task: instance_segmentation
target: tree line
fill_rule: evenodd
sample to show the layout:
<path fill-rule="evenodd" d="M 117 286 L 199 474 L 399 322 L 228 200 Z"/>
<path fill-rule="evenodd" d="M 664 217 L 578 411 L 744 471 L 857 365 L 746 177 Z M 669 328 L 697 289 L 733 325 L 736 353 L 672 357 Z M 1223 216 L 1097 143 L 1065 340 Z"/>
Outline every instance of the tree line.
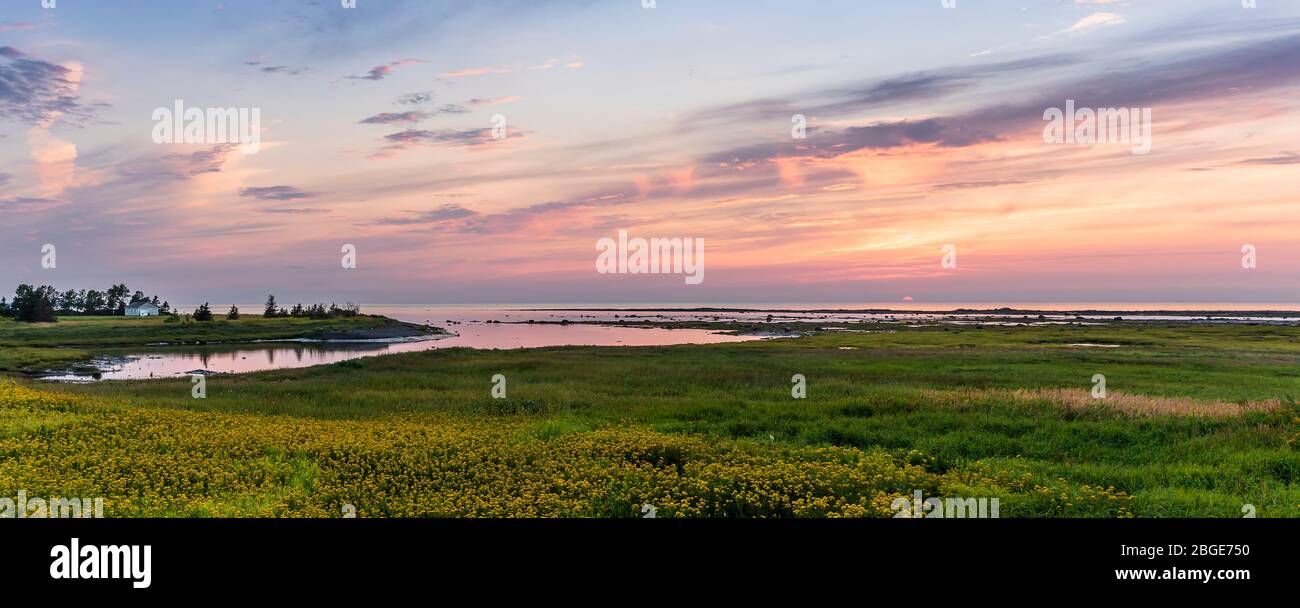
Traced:
<path fill-rule="evenodd" d="M 35 287 L 27 284 L 18 285 L 12 302 L 0 297 L 0 315 L 26 322 L 53 322 L 60 316 L 102 316 L 125 315 L 126 306 L 141 302 L 149 302 L 158 307 L 162 315 L 171 317 L 168 321 L 181 320 L 178 311 L 173 310 L 169 302 L 160 300 L 157 295 L 150 297 L 139 291 L 131 293 L 125 284 L 116 284 L 107 290 L 69 290 L 64 293 L 49 285 Z M 304 306 L 300 303 L 288 309 L 279 306 L 274 295 L 269 295 L 262 316 L 266 318 L 299 318 L 322 319 L 360 315 L 360 306 L 350 302 L 341 307 L 333 303 Z M 202 322 L 214 320 L 214 316 L 209 303 L 205 303 L 184 318 Z M 237 306 L 232 305 L 224 318 L 237 321 L 241 315 Z"/>
<path fill-rule="evenodd" d="M 353 317 L 360 314 L 359 306 L 350 302 L 341 308 L 332 302 L 327 308 L 324 304 L 316 304 L 305 307 L 301 304 L 297 304 L 291 309 L 279 307 L 274 295 L 269 295 L 263 313 L 263 318 L 298 318 L 325 319 L 339 317 Z M 210 303 L 201 304 L 192 314 L 186 314 L 184 319 L 187 323 L 191 318 L 195 321 L 202 322 L 212 321 L 214 317 Z M 241 318 L 241 313 L 236 305 L 232 305 L 224 317 L 228 320 L 237 320 Z M 175 316 L 167 321 L 169 322 L 181 320 Z"/>
<path fill-rule="evenodd" d="M 17 287 L 12 303 L 0 297 L 0 315 L 12 317 L 20 321 L 35 322 L 52 322 L 59 316 L 124 315 L 128 305 L 144 301 L 149 302 L 158 307 L 163 314 L 171 314 L 170 302 L 163 301 L 156 295 L 151 297 L 138 290 L 133 293 L 125 284 L 115 284 L 105 291 L 93 290 L 69 290 L 61 292 L 53 286 L 43 285 L 35 287 L 28 284 L 22 284 Z"/>
<path fill-rule="evenodd" d="M 353 317 L 361 314 L 359 305 L 349 302 L 342 307 L 332 303 L 327 307 L 323 304 L 316 304 L 305 307 L 300 303 L 288 309 L 279 306 L 274 294 L 268 296 L 263 313 L 263 318 L 299 318 L 322 319 L 338 317 Z"/>

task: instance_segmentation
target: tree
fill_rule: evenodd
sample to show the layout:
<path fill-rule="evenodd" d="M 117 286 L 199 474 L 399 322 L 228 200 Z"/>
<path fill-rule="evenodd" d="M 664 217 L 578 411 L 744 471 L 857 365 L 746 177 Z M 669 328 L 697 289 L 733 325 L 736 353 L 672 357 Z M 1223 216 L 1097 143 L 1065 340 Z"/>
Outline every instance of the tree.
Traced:
<path fill-rule="evenodd" d="M 232 305 L 229 310 L 226 316 L 227 320 L 238 320 L 240 317 L 240 312 L 236 305 Z"/>
<path fill-rule="evenodd" d="M 193 315 L 194 320 L 202 322 L 211 321 L 213 318 L 209 303 L 205 303 L 196 309 Z"/>
<path fill-rule="evenodd" d="M 128 287 L 124 284 L 115 284 L 106 292 L 107 308 L 110 314 L 125 314 L 126 298 L 130 292 Z"/>
<path fill-rule="evenodd" d="M 36 289 L 35 300 L 31 321 L 52 322 L 56 321 L 56 310 L 55 303 L 58 297 L 58 292 L 53 286 L 42 286 Z"/>
<path fill-rule="evenodd" d="M 15 319 L 19 321 L 30 322 L 52 322 L 56 321 L 55 314 L 54 300 L 57 296 L 57 292 L 53 287 L 45 286 L 34 288 L 26 283 L 18 286 L 12 307 Z"/>
<path fill-rule="evenodd" d="M 61 300 L 62 308 L 66 311 L 72 313 L 79 312 L 81 303 L 81 299 L 76 290 L 68 290 L 62 295 Z"/>
<path fill-rule="evenodd" d="M 164 301 L 160 308 L 160 312 L 164 314 L 171 314 L 171 309 L 170 305 L 168 301 Z"/>
<path fill-rule="evenodd" d="M 97 314 L 104 314 L 107 303 L 104 294 L 96 290 L 89 290 L 86 294 L 83 308 L 86 314 L 94 315 Z"/>
<path fill-rule="evenodd" d="M 148 301 L 148 299 L 143 292 L 137 290 L 131 297 L 129 303 L 133 303 L 132 304 L 143 301 Z"/>
<path fill-rule="evenodd" d="M 265 305 L 263 317 L 268 318 L 272 318 L 277 316 L 278 310 L 277 303 L 274 295 L 269 295 Z"/>
<path fill-rule="evenodd" d="M 28 284 L 20 284 L 16 290 L 12 306 L 13 315 L 16 320 L 24 320 L 25 310 L 31 306 L 30 303 L 33 297 L 33 287 Z"/>

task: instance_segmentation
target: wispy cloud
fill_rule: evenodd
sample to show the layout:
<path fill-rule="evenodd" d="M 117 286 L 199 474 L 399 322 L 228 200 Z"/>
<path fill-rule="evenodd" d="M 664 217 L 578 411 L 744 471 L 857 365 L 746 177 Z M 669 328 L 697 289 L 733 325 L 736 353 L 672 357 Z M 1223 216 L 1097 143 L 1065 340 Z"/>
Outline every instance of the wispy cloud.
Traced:
<path fill-rule="evenodd" d="M 1041 42 L 1051 40 L 1064 35 L 1074 34 L 1098 27 L 1120 25 L 1126 23 L 1127 19 L 1123 15 L 1107 12 L 1097 12 L 1081 18 L 1064 28 L 1032 38 L 1034 42 Z M 1026 41 L 1015 41 L 993 48 L 987 49 L 971 54 L 972 57 L 984 56 L 1021 46 Z M 1092 2 L 1077 2 L 1081 4 L 1089 3 L 1094 4 L 1107 4 L 1111 3 L 1104 0 L 1099 0 Z"/>
<path fill-rule="evenodd" d="M 402 124 L 415 124 L 423 121 L 431 117 L 432 113 L 420 111 L 409 111 L 398 113 L 380 113 L 369 117 L 359 122 L 362 124 L 381 124 L 385 125 Z"/>
<path fill-rule="evenodd" d="M 1078 64 L 1078 59 L 1066 55 L 1055 54 L 1016 60 L 956 66 L 869 80 L 852 84 L 799 92 L 787 98 L 765 97 L 707 109 L 694 113 L 685 120 L 690 125 L 712 122 L 726 122 L 749 123 L 757 121 L 788 120 L 793 113 L 814 116 L 839 116 L 892 108 L 903 103 L 933 99 L 974 88 L 980 85 L 997 83 L 997 79 L 1016 79 Z"/>
<path fill-rule="evenodd" d="M 413 212 L 409 215 L 401 217 L 391 217 L 381 218 L 371 223 L 374 225 L 418 225 L 442 223 L 451 220 L 459 220 L 478 216 L 477 212 L 455 204 L 444 204 L 436 209 L 423 212 Z"/>
<path fill-rule="evenodd" d="M 1052 35 L 1063 33 L 1070 33 L 1077 32 L 1096 27 L 1120 25 L 1126 22 L 1126 18 L 1119 14 L 1106 12 L 1099 12 L 1080 19 L 1067 28 L 1059 31 Z"/>
<path fill-rule="evenodd" d="M 347 76 L 348 79 L 377 81 L 382 80 L 392 74 L 397 67 L 427 63 L 423 60 L 410 58 L 406 58 L 375 67 L 369 70 L 368 74 L 357 76 Z"/>
<path fill-rule="evenodd" d="M 529 67 L 530 70 L 549 70 L 558 67 L 563 67 L 567 69 L 579 69 L 585 66 L 584 62 L 576 59 L 567 61 L 559 59 L 551 59 L 543 63 Z"/>
<path fill-rule="evenodd" d="M 424 146 L 476 147 L 511 139 L 523 138 L 527 134 L 515 129 L 508 129 L 501 141 L 493 137 L 493 128 L 458 130 L 451 129 L 435 130 L 421 130 L 411 129 L 387 135 L 382 139 L 389 144 L 371 157 L 374 158 L 385 158 L 413 147 Z"/>
<path fill-rule="evenodd" d="M 1246 159 L 1233 163 L 1239 165 L 1285 165 L 1300 164 L 1300 154 L 1287 152 L 1277 156 Z"/>
<path fill-rule="evenodd" d="M 1018 185 L 1026 182 L 1019 180 L 1002 179 L 1004 180 L 990 180 L 970 182 L 960 182 L 939 184 L 933 187 L 933 190 L 938 191 L 963 190 L 1001 187 L 1011 185 Z"/>
<path fill-rule="evenodd" d="M 258 211 L 262 213 L 272 214 L 295 215 L 304 215 L 325 214 L 331 212 L 327 209 L 319 208 L 259 208 Z"/>
<path fill-rule="evenodd" d="M 490 128 L 481 129 L 455 130 L 408 130 L 388 135 L 383 139 L 395 143 L 416 143 L 433 145 L 442 144 L 461 146 L 479 145 L 493 141 Z M 517 131 L 510 133 L 511 137 L 520 137 Z"/>
<path fill-rule="evenodd" d="M 398 105 L 424 105 L 433 101 L 434 95 L 432 91 L 424 91 L 403 95 L 394 102 Z"/>
<path fill-rule="evenodd" d="M 34 210 L 31 208 L 51 205 L 60 203 L 61 201 L 57 199 L 44 198 L 38 197 L 15 197 L 17 198 L 0 199 L 0 209 L 13 209 Z"/>
<path fill-rule="evenodd" d="M 261 61 L 249 61 L 244 64 L 253 67 L 257 67 L 261 72 L 271 74 L 280 74 L 293 76 L 305 74 L 310 71 L 310 68 L 295 68 L 284 65 L 266 65 Z"/>
<path fill-rule="evenodd" d="M 437 78 L 445 80 L 454 79 L 466 78 L 486 75 L 503 74 L 509 74 L 512 70 L 508 67 L 475 67 L 454 71 L 438 73 Z"/>
<path fill-rule="evenodd" d="M 442 114 L 462 114 L 470 111 L 461 106 L 453 104 L 446 104 L 437 108 L 427 111 L 411 111 L 394 113 L 390 112 L 379 113 L 362 120 L 359 124 L 400 125 L 416 124 Z"/>
<path fill-rule="evenodd" d="M 1006 136 L 1041 127 L 1043 110 L 1073 98 L 1083 107 L 1129 107 L 1190 102 L 1247 91 L 1262 92 L 1300 84 L 1300 72 L 1291 67 L 1290 59 L 1300 52 L 1300 34 L 1176 58 L 1165 62 L 1149 61 L 1138 67 L 1111 68 L 1103 81 L 1088 74 L 1073 81 L 1055 82 L 1050 89 L 1036 85 L 1034 94 L 1016 97 L 1017 102 L 990 105 L 967 112 L 909 120 L 886 121 L 840 129 L 810 129 L 807 141 L 775 141 L 730 149 L 704 157 L 705 162 L 741 165 L 766 162 L 781 158 L 832 158 L 867 149 L 887 149 L 927 143 L 943 147 L 963 147 L 1002 140 Z M 851 99 L 839 108 L 851 108 L 853 103 L 868 103 L 862 109 L 868 109 L 871 95 Z M 772 105 L 765 103 L 749 114 L 763 116 L 773 111 Z M 919 88 L 909 85 L 903 89 L 936 91 L 944 89 L 931 84 Z"/>
<path fill-rule="evenodd" d="M 465 105 L 474 106 L 487 106 L 508 104 L 517 102 L 523 99 L 519 96 L 504 96 L 493 98 L 475 98 L 467 101 Z"/>
<path fill-rule="evenodd" d="M 0 117 L 10 116 L 31 124 L 47 124 L 56 118 L 80 123 L 91 119 L 96 110 L 103 109 L 105 105 L 84 102 L 78 93 L 78 75 L 72 69 L 32 57 L 12 47 L 0 47 Z"/>
<path fill-rule="evenodd" d="M 37 24 L 29 22 L 0 22 L 0 33 L 4 33 L 14 31 L 23 31 L 35 29 Z"/>
<path fill-rule="evenodd" d="M 304 191 L 292 186 L 280 185 L 267 187 L 252 187 L 244 188 L 239 191 L 239 196 L 261 200 L 287 201 L 292 200 L 317 198 L 315 193 Z"/>
<path fill-rule="evenodd" d="M 195 176 L 204 174 L 221 172 L 232 151 L 239 148 L 239 144 L 219 144 L 206 149 L 187 154 L 176 154 L 163 156 L 161 164 L 171 173 L 179 177 Z"/>

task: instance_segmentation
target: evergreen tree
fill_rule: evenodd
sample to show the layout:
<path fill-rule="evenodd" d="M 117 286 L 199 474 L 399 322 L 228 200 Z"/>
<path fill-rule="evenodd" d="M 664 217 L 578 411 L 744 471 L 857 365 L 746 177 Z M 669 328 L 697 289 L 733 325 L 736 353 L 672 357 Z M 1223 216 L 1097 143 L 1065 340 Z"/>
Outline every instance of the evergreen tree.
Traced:
<path fill-rule="evenodd" d="M 205 302 L 205 303 L 196 309 L 193 315 L 194 320 L 202 322 L 211 321 L 213 317 L 209 304 Z"/>

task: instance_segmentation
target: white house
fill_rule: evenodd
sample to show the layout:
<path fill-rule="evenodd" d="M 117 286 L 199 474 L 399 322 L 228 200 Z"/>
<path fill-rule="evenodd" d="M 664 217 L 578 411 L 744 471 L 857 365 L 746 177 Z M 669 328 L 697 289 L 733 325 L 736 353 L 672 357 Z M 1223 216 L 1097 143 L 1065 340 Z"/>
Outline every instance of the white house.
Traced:
<path fill-rule="evenodd" d="M 128 305 L 125 310 L 125 315 L 129 317 L 142 317 L 157 316 L 161 313 L 159 307 L 154 305 L 148 301 L 139 301 Z"/>

